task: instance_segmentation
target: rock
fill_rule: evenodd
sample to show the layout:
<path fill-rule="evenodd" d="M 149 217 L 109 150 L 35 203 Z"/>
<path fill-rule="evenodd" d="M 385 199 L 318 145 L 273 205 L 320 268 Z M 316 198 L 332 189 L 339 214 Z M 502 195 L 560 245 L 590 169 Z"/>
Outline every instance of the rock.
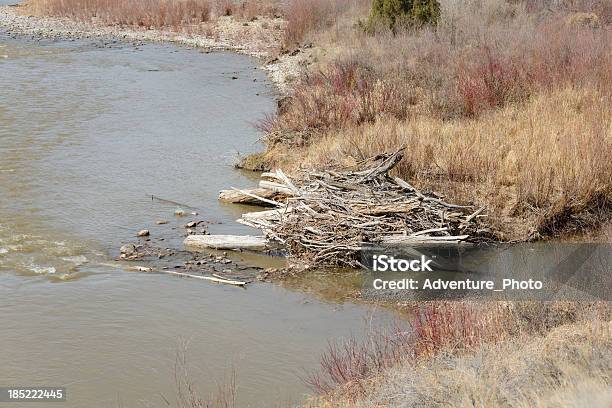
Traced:
<path fill-rule="evenodd" d="M 145 229 L 142 230 L 137 233 L 138 238 L 139 237 L 145 237 L 150 235 L 150 234 L 149 230 Z"/>
<path fill-rule="evenodd" d="M 185 215 L 185 211 L 179 208 L 178 208 L 174 211 L 174 215 L 179 216 L 183 216 Z"/>
<path fill-rule="evenodd" d="M 122 246 L 121 245 L 120 252 L 123 258 L 124 257 L 134 255 L 136 252 L 136 246 L 133 244 L 126 244 Z"/>
<path fill-rule="evenodd" d="M 154 269 L 150 267 L 138 266 L 132 266 L 134 267 L 130 267 L 129 270 L 143 272 L 152 272 L 153 270 Z"/>
<path fill-rule="evenodd" d="M 193 228 L 197 226 L 197 222 L 193 221 L 188 223 L 185 225 L 185 228 Z"/>
<path fill-rule="evenodd" d="M 161 225 L 166 224 L 169 222 L 166 220 L 157 220 L 156 223 L 157 225 Z"/>

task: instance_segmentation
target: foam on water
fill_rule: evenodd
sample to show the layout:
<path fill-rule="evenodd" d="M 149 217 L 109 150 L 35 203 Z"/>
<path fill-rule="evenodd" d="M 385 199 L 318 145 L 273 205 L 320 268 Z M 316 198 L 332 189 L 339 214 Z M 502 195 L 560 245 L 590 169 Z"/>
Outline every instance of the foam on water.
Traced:
<path fill-rule="evenodd" d="M 31 264 L 26 267 L 35 273 L 41 275 L 54 274 L 56 273 L 56 269 L 54 267 L 50 266 L 41 266 L 39 265 Z"/>

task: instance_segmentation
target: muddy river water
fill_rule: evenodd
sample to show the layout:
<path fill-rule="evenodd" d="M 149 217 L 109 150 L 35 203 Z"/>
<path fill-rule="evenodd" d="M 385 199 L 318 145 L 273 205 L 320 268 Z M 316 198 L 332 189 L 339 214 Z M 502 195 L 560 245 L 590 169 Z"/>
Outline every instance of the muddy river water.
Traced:
<path fill-rule="evenodd" d="M 106 44 L 83 41 L 42 43 L 0 34 L 0 386 L 66 386 L 68 397 L 65 407 L 162 407 L 175 405 L 174 365 L 180 341 L 188 341 L 187 356 L 195 385 L 206 396 L 231 369 L 236 371 L 239 407 L 287 406 L 302 400 L 309 391 L 299 377 L 314 367 L 329 340 L 360 331 L 371 311 L 359 305 L 327 303 L 300 292 L 258 282 L 244 290 L 158 274 L 129 273 L 116 260 L 119 246 L 141 228 L 150 228 L 153 237 L 162 228 L 180 228 L 185 221 L 174 216 L 175 204 L 151 199 L 151 194 L 198 208 L 201 218 L 212 221 L 211 232 L 240 233 L 249 230 L 232 222 L 242 209 L 220 204 L 216 198 L 218 190 L 230 186 L 250 186 L 252 179 L 231 167 L 236 155 L 260 149 L 252 123 L 274 109 L 273 89 L 253 59 L 230 53 L 203 53 L 196 50 L 159 45 Z M 159 218 L 170 221 L 166 226 L 154 225 Z"/>

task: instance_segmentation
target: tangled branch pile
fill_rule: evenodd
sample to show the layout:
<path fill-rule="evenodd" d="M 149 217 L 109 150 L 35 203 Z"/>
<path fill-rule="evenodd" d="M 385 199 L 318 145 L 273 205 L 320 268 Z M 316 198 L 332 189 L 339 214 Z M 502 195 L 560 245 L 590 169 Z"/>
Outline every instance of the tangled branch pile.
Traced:
<path fill-rule="evenodd" d="M 489 239 L 494 235 L 481 222 L 483 207 L 475 211 L 473 207 L 451 204 L 434 194 L 423 194 L 404 180 L 389 175 L 389 171 L 401 160 L 404 148 L 393 153 L 379 155 L 363 162 L 372 164 L 364 170 L 346 172 L 327 171 L 306 173 L 299 179 L 292 180 L 279 170 L 273 173 L 263 173 L 259 191 L 265 190 L 277 195 L 282 194 L 286 196 L 285 203 L 241 190 L 241 193 L 276 207 L 269 211 L 246 213 L 238 222 L 261 229 L 269 240 L 283 245 L 291 257 L 317 265 L 358 266 L 357 253 L 367 245 L 401 245 L 476 242 Z"/>

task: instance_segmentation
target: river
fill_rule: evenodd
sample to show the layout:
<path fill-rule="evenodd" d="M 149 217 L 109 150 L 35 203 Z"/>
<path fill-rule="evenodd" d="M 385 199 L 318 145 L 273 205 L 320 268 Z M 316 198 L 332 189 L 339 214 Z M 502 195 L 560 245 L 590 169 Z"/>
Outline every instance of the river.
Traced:
<path fill-rule="evenodd" d="M 249 230 L 233 222 L 242 208 L 220 204 L 216 198 L 219 188 L 253 185 L 252 177 L 231 167 L 237 152 L 247 153 L 261 148 L 252 123 L 274 109 L 274 90 L 252 58 L 230 53 L 204 53 L 197 50 L 163 45 L 106 44 L 100 41 L 46 42 L 10 38 L 0 32 L 0 386 L 66 386 L 68 397 L 65 407 L 164 407 L 176 400 L 174 368 L 179 342 L 188 341 L 187 355 L 194 383 L 202 395 L 208 395 L 231 370 L 236 372 L 239 407 L 285 406 L 301 401 L 309 391 L 299 377 L 315 367 L 328 341 L 360 331 L 371 312 L 367 307 L 325 302 L 306 294 L 263 283 L 252 284 L 246 290 L 164 275 L 128 272 L 116 261 L 119 245 L 132 239 L 139 229 L 149 228 L 153 237 L 165 231 L 179 231 L 186 220 L 173 216 L 176 205 L 151 199 L 151 194 L 197 208 L 202 218 L 211 222 L 211 233 L 241 233 Z M 169 225 L 155 225 L 157 219 L 169 220 Z"/>

